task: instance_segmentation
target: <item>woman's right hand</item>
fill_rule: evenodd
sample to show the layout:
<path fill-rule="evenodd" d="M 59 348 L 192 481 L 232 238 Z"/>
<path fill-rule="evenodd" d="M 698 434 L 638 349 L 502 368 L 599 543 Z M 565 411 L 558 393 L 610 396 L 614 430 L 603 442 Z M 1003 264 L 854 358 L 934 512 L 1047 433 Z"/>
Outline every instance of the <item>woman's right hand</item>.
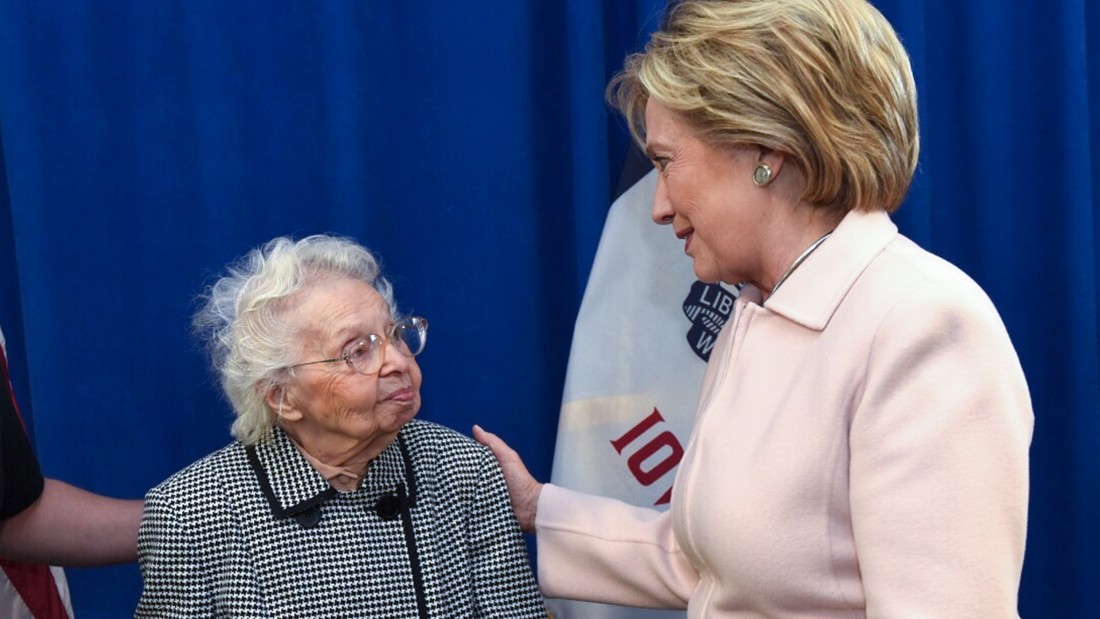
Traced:
<path fill-rule="evenodd" d="M 476 440 L 489 448 L 497 459 L 502 469 L 509 492 L 513 509 L 523 532 L 534 533 L 538 501 L 543 485 L 531 475 L 517 452 L 510 447 L 498 436 L 475 425 L 473 429 L 473 435 Z"/>

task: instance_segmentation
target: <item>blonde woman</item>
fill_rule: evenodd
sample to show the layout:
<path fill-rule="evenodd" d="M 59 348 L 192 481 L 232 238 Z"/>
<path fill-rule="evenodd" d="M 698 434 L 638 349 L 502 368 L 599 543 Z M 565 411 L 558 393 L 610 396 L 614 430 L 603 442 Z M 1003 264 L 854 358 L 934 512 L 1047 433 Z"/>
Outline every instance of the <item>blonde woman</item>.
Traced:
<path fill-rule="evenodd" d="M 536 482 L 499 437 L 476 430 L 501 460 L 521 526 L 537 533 L 540 583 L 548 596 L 657 608 L 684 608 L 695 618 L 1015 617 L 1027 521 L 1028 452 L 1034 420 L 1024 375 L 999 315 L 983 291 L 960 270 L 899 234 L 889 215 L 902 203 L 917 164 L 919 147 L 916 93 L 907 53 L 885 18 L 865 0 L 685 0 L 673 3 L 660 30 L 610 85 L 610 93 L 660 173 L 652 216 L 682 240 L 699 279 L 742 286 L 739 301 L 710 358 L 692 434 L 681 463 L 668 512 L 661 513 Z"/>

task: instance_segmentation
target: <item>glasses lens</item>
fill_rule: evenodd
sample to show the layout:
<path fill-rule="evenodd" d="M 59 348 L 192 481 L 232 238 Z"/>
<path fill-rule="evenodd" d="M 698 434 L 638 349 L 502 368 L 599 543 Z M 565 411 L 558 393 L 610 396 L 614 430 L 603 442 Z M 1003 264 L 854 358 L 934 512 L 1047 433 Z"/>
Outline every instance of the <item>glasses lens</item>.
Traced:
<path fill-rule="evenodd" d="M 371 334 L 368 338 L 358 340 L 346 354 L 348 362 L 354 370 L 362 374 L 371 374 L 377 371 L 381 365 L 383 341 L 376 335 Z"/>
<path fill-rule="evenodd" d="M 344 353 L 344 357 L 356 372 L 361 374 L 370 375 L 379 371 L 382 366 L 387 342 L 378 335 L 373 334 L 358 341 Z M 400 321 L 394 326 L 390 340 L 403 354 L 411 357 L 419 354 L 425 348 L 428 322 L 421 318 L 414 317 Z"/>
<path fill-rule="evenodd" d="M 427 321 L 417 317 L 411 317 L 403 320 L 395 325 L 393 337 L 395 345 L 406 355 L 415 356 L 421 353 L 426 345 L 427 329 Z"/>

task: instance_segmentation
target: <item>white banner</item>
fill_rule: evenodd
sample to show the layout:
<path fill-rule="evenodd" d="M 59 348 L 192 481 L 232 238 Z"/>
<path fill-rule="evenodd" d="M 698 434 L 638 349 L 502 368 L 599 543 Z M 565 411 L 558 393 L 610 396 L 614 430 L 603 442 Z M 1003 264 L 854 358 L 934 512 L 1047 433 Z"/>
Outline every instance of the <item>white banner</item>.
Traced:
<path fill-rule="evenodd" d="M 732 309 L 735 292 L 716 285 L 705 285 L 695 279 L 691 260 L 669 226 L 657 226 L 650 217 L 658 173 L 653 170 L 615 201 L 609 212 L 576 323 L 566 379 L 551 481 L 564 487 L 663 510 L 667 509 L 676 470 L 690 431 L 708 354 L 719 330 Z M 555 619 L 668 619 L 685 617 L 684 611 L 657 611 L 560 600 L 548 601 Z"/>

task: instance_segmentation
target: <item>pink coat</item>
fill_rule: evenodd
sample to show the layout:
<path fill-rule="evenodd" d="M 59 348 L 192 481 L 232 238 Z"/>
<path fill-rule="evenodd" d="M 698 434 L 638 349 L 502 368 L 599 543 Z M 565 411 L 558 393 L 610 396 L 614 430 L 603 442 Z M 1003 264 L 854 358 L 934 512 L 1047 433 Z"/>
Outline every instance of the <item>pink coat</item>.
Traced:
<path fill-rule="evenodd" d="M 540 581 L 546 595 L 639 606 L 685 609 L 692 618 L 1015 617 L 1026 535 L 1029 449 L 1034 419 L 1023 371 L 999 315 L 980 287 L 954 266 L 926 252 L 901 235 L 885 213 L 852 213 L 764 304 L 755 288 L 746 287 L 711 356 L 691 438 L 678 472 L 669 512 L 662 513 L 547 485 L 540 498 L 536 523 Z"/>

